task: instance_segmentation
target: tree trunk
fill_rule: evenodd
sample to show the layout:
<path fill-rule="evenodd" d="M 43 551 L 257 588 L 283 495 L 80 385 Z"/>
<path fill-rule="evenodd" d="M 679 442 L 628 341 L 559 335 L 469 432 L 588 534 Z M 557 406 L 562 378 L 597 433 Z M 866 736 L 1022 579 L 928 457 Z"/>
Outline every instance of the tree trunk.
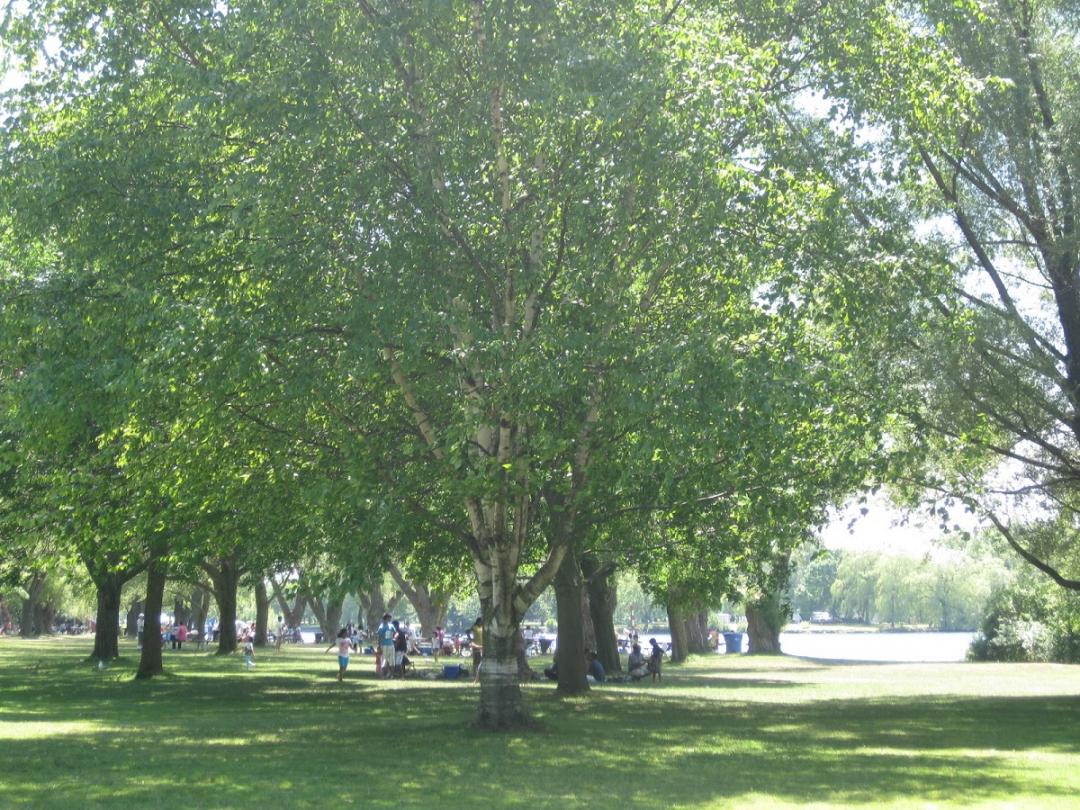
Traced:
<path fill-rule="evenodd" d="M 118 658 L 119 620 L 121 609 L 121 593 L 124 580 L 114 573 L 98 575 L 95 581 L 97 588 L 97 604 L 95 641 L 91 659 L 99 661 L 110 661 Z"/>
<path fill-rule="evenodd" d="M 747 630 L 749 638 L 748 652 L 752 654 L 779 654 L 781 650 L 779 640 L 780 624 L 776 619 L 779 614 L 778 606 L 772 603 L 779 601 L 778 597 L 770 594 L 757 600 L 746 603 Z"/>
<path fill-rule="evenodd" d="M 324 638 L 327 642 L 335 637 L 340 627 L 343 599 L 331 596 L 325 600 L 321 598 L 309 597 L 308 602 L 315 614 Z"/>
<path fill-rule="evenodd" d="M 494 544 L 490 551 L 493 565 L 478 567 L 478 588 L 484 621 L 483 657 L 480 672 L 480 697 L 477 721 L 480 727 L 494 730 L 527 727 L 533 722 L 526 709 L 517 675 L 516 639 L 520 620 L 514 603 L 517 569 L 515 562 L 520 549 L 510 544 Z"/>
<path fill-rule="evenodd" d="M 395 593 L 387 600 L 384 595 L 381 582 L 377 582 L 357 595 L 364 612 L 365 629 L 370 633 L 374 631 L 381 622 L 384 613 L 393 613 L 403 594 L 399 591 Z"/>
<path fill-rule="evenodd" d="M 206 628 L 207 616 L 209 611 L 210 599 L 210 593 L 203 585 L 197 585 L 192 588 L 191 595 L 191 601 L 193 608 L 193 629 L 198 632 L 200 640 L 207 641 L 203 638 Z"/>
<path fill-rule="evenodd" d="M 576 552 L 571 550 L 567 552 L 554 578 L 558 627 L 556 662 L 558 666 L 558 692 L 567 695 L 585 694 L 590 689 L 586 678 L 585 637 L 583 615 L 584 586 Z"/>
<path fill-rule="evenodd" d="M 673 664 L 685 661 L 689 651 L 689 644 L 686 620 L 683 612 L 669 604 L 667 609 L 672 645 L 670 659 Z"/>
<path fill-rule="evenodd" d="M 144 613 L 144 601 L 140 599 L 136 598 L 131 603 L 126 615 L 125 636 L 129 639 L 136 639 L 138 634 L 138 617 L 140 613 Z"/>
<path fill-rule="evenodd" d="M 298 592 L 294 600 L 294 604 L 290 606 L 280 585 L 272 578 L 271 583 L 274 596 L 286 627 L 291 628 L 298 626 L 302 621 L 303 615 L 307 605 L 307 597 Z"/>
<path fill-rule="evenodd" d="M 692 654 L 700 654 L 709 652 L 708 633 L 707 623 L 708 619 L 707 612 L 696 612 L 687 617 L 686 621 L 688 641 L 688 652 Z"/>
<path fill-rule="evenodd" d="M 265 647 L 267 642 L 270 601 L 267 590 L 265 580 L 260 578 L 256 583 L 254 590 L 256 605 L 256 625 L 254 641 L 254 646 Z"/>
<path fill-rule="evenodd" d="M 420 632 L 423 637 L 430 638 L 434 635 L 434 627 L 443 625 L 447 609 L 447 596 L 437 591 L 432 591 L 423 584 L 411 580 L 407 580 L 395 565 L 390 565 L 390 573 L 395 583 L 413 607 L 420 623 Z"/>
<path fill-rule="evenodd" d="M 40 625 L 41 613 L 39 607 L 47 580 L 47 574 L 43 572 L 35 572 L 26 587 L 27 597 L 22 600 L 22 606 L 20 628 L 20 638 L 35 638 L 48 630 Z"/>
<path fill-rule="evenodd" d="M 50 634 L 52 631 L 56 609 L 56 605 L 54 599 L 50 599 L 43 601 L 39 601 L 34 608 L 34 620 L 37 630 L 42 634 Z"/>
<path fill-rule="evenodd" d="M 173 613 L 173 622 L 174 626 L 184 623 L 186 625 L 190 626 L 191 610 L 183 598 L 179 597 L 174 600 Z"/>
<path fill-rule="evenodd" d="M 136 678 L 144 679 L 163 674 L 160 615 L 162 611 L 164 592 L 167 575 L 167 565 L 161 558 L 150 563 L 148 568 L 146 597 L 144 615 L 144 638 Z"/>
<path fill-rule="evenodd" d="M 611 578 L 615 567 L 608 565 L 602 566 L 596 558 L 590 554 L 582 555 L 581 568 L 585 581 L 591 618 L 595 636 L 595 651 L 607 674 L 621 672 L 621 665 L 613 616 L 617 601 L 616 588 Z"/>
<path fill-rule="evenodd" d="M 341 627 L 342 606 L 344 601 L 344 596 L 332 595 L 324 600 L 319 597 L 308 597 L 308 602 L 317 618 L 325 641 L 335 638 L 338 631 Z"/>
<path fill-rule="evenodd" d="M 240 571 L 234 554 L 218 559 L 216 565 L 206 563 L 202 565 L 212 579 L 214 595 L 218 607 L 219 623 L 219 640 L 217 655 L 233 654 L 237 648 L 236 620 L 237 614 L 237 593 Z"/>

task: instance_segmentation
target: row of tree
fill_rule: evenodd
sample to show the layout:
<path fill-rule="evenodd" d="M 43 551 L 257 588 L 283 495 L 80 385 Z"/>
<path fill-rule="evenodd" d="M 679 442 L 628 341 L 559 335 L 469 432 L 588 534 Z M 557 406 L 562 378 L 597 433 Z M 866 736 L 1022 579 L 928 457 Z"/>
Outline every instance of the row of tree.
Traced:
<path fill-rule="evenodd" d="M 666 0 L 271 4 L 31 1 L 9 10 L 3 29 L 26 80 L 3 100 L 0 242 L 3 324 L 0 334 L 0 481 L 7 568 L 24 577 L 50 557 L 80 560 L 98 590 L 98 658 L 113 657 L 122 583 L 147 573 L 146 615 L 155 615 L 168 572 L 202 571 L 228 633 L 238 582 L 319 570 L 326 591 L 399 564 L 412 583 L 471 573 L 487 628 L 479 717 L 499 728 L 529 721 L 516 679 L 515 634 L 529 607 L 549 585 L 556 589 L 562 690 L 586 690 L 583 651 L 589 622 L 601 653 L 612 638 L 613 573 L 630 570 L 668 612 L 679 655 L 698 643 L 706 607 L 740 594 L 760 649 L 773 644 L 790 553 L 824 521 L 828 507 L 871 479 L 959 498 L 986 513 L 1027 558 L 1069 586 L 1072 466 L 1080 427 L 1077 250 L 1070 181 L 1076 158 L 1070 3 L 867 3 L 836 0 L 701 3 Z M 1055 529 L 1038 548 L 1018 542 L 994 499 L 974 482 L 999 453 L 1020 460 Z M 1045 274 L 1058 319 L 1025 320 L 1004 261 Z M 994 284 L 995 299 L 962 286 L 972 260 Z M 947 213 L 959 228 L 927 239 L 925 223 Z"/>
<path fill-rule="evenodd" d="M 1013 578 L 1005 562 L 992 556 L 960 553 L 928 555 L 921 557 L 875 551 L 823 551 L 815 553 L 799 551 L 787 592 L 788 604 L 804 619 L 809 619 L 815 611 L 823 611 L 842 621 L 894 626 L 917 625 L 944 631 L 975 630 L 985 616 L 991 594 Z"/>

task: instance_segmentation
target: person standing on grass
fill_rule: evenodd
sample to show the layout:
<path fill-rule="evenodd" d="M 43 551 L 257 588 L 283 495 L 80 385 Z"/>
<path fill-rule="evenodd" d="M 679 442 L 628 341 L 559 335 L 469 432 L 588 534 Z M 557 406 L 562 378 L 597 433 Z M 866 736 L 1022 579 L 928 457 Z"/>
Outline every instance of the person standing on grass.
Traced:
<path fill-rule="evenodd" d="M 407 652 L 408 644 L 408 636 L 406 631 L 396 619 L 392 624 L 395 631 L 393 642 L 394 649 L 393 670 L 395 675 L 404 675 L 404 660 Z"/>
<path fill-rule="evenodd" d="M 253 643 L 253 639 L 250 633 L 245 633 L 243 651 L 245 668 L 249 670 L 255 668 L 255 652 Z"/>
<path fill-rule="evenodd" d="M 435 662 L 438 663 L 439 658 L 443 652 L 443 646 L 445 642 L 445 633 L 442 627 L 437 625 L 434 630 L 432 641 L 432 654 Z"/>
<path fill-rule="evenodd" d="M 394 651 L 394 637 L 395 631 L 391 621 L 391 613 L 384 613 L 382 622 L 377 629 L 377 638 L 379 646 L 381 661 L 381 671 L 384 677 L 388 677 L 393 669 L 395 656 Z"/>
<path fill-rule="evenodd" d="M 662 679 L 661 668 L 663 652 L 655 638 L 650 638 L 651 652 L 648 665 L 648 669 L 652 676 L 652 680 L 655 681 Z"/>
<path fill-rule="evenodd" d="M 471 628 L 472 638 L 471 648 L 473 668 L 473 682 L 479 682 L 480 668 L 482 660 L 483 646 L 483 621 L 482 617 L 478 617 Z"/>
<path fill-rule="evenodd" d="M 174 646 L 176 650 L 181 650 L 183 643 L 187 641 L 188 635 L 188 629 L 185 622 L 181 621 L 174 633 Z"/>
<path fill-rule="evenodd" d="M 336 640 L 329 645 L 326 651 L 327 652 L 336 645 L 338 650 L 338 656 L 339 670 L 337 678 L 338 682 L 342 682 L 345 674 L 348 667 L 352 645 L 347 628 L 341 628 L 338 633 Z"/>

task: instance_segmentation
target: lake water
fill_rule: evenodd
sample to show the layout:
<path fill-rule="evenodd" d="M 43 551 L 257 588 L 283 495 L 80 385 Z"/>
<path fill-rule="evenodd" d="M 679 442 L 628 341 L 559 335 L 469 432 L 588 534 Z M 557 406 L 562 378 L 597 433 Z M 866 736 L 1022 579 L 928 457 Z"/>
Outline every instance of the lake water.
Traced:
<path fill-rule="evenodd" d="M 968 648 L 975 634 L 970 632 L 800 632 L 796 633 L 780 633 L 781 648 L 784 653 L 796 656 L 822 659 L 885 662 L 957 662 L 965 660 Z M 744 636 L 742 649 L 746 650 L 746 637 Z"/>

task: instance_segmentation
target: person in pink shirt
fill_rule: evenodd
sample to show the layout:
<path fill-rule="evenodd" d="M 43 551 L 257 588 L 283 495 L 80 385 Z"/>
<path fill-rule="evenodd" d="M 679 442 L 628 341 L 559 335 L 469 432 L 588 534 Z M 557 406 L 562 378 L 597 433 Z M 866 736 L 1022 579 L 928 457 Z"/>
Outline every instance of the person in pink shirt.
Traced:
<path fill-rule="evenodd" d="M 174 632 L 174 648 L 178 650 L 182 649 L 182 644 L 187 641 L 188 635 L 188 629 L 185 623 L 181 622 Z"/>

